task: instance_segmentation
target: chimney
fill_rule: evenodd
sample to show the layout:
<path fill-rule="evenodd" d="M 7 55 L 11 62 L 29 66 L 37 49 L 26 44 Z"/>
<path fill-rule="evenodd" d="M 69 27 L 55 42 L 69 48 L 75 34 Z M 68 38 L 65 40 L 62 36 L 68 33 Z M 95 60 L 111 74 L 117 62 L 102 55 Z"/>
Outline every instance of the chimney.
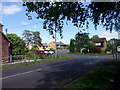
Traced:
<path fill-rule="evenodd" d="M 3 26 L 0 22 L 0 30 L 2 33 Z"/>

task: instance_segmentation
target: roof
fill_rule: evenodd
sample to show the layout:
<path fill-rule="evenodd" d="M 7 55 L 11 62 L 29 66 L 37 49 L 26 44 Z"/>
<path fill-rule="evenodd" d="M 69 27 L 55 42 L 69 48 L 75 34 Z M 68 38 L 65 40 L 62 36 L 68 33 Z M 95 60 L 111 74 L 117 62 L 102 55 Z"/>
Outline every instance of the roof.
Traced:
<path fill-rule="evenodd" d="M 5 25 L 2 25 L 0 22 L 0 26 L 3 26 Z"/>
<path fill-rule="evenodd" d="M 57 45 L 67 45 L 62 42 L 56 42 L 56 46 Z M 55 43 L 55 42 L 51 42 L 54 43 Z"/>
<path fill-rule="evenodd" d="M 106 38 L 92 38 L 92 42 L 96 43 L 100 43 L 104 42 L 104 39 L 106 42 Z"/>
<path fill-rule="evenodd" d="M 46 43 L 41 44 L 44 46 L 48 46 L 48 44 Z"/>
<path fill-rule="evenodd" d="M 13 45 L 14 45 L 7 37 L 4 33 L 0 31 L 1 34 L 5 37 L 7 41 L 11 43 Z"/>

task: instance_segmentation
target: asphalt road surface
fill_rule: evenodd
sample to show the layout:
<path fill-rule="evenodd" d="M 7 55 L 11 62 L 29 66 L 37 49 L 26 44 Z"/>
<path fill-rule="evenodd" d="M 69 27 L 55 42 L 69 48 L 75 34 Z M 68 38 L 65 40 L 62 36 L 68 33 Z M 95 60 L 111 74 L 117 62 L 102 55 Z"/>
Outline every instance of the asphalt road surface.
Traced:
<path fill-rule="evenodd" d="M 109 60 L 107 59 L 112 59 L 112 56 L 110 55 L 101 55 L 103 56 L 97 55 L 75 55 L 71 54 L 70 56 L 75 56 L 79 57 L 77 59 L 73 59 L 62 61 L 52 63 L 44 64 L 35 65 L 24 67 L 16 68 L 5 70 L 3 70 L 2 75 L 2 84 L 3 88 L 34 88 L 32 89 L 41 88 L 60 88 L 69 83 L 77 78 L 82 75 L 89 70 L 93 69 L 94 68 L 99 65 L 103 62 Z"/>

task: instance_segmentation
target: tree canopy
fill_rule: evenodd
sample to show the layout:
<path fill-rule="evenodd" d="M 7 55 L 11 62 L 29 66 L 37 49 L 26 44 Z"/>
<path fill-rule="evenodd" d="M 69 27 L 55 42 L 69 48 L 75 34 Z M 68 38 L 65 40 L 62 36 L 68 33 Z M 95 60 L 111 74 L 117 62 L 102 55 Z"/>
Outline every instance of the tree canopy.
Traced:
<path fill-rule="evenodd" d="M 75 35 L 75 39 L 76 51 L 79 52 L 81 52 L 79 51 L 83 48 L 89 48 L 89 38 L 88 33 L 83 33 L 79 32 Z"/>
<path fill-rule="evenodd" d="M 11 40 L 14 45 L 12 49 L 12 53 L 13 55 L 17 54 L 18 55 L 25 54 L 27 50 L 26 49 L 25 43 L 23 39 L 21 39 L 18 35 L 14 34 L 7 34 L 8 39 L 10 39 L 10 42 Z"/>
<path fill-rule="evenodd" d="M 23 34 L 23 38 L 25 42 L 29 49 L 29 45 L 33 46 L 33 47 L 37 48 L 37 47 L 42 45 L 41 42 L 42 40 L 40 36 L 40 32 L 36 31 L 24 30 L 22 36 Z"/>
<path fill-rule="evenodd" d="M 72 39 L 70 41 L 70 47 L 69 48 L 70 52 L 75 52 L 75 41 L 76 40 Z"/>
<path fill-rule="evenodd" d="M 23 5 L 27 7 L 26 12 L 27 10 L 26 14 L 28 17 L 28 19 L 32 19 L 31 13 L 34 12 L 37 14 L 36 18 L 38 19 L 42 19 L 44 20 L 43 27 L 45 29 L 52 35 L 54 36 L 54 31 L 57 32 L 59 32 L 61 37 L 62 37 L 62 33 L 64 24 L 66 24 L 66 21 L 70 21 L 72 22 L 74 26 L 81 28 L 85 27 L 88 28 L 89 26 L 89 22 L 92 21 L 95 27 L 96 30 L 98 25 L 102 25 L 106 30 L 110 30 L 110 31 L 114 30 L 118 31 L 120 27 L 120 2 L 92 2 L 87 5 L 85 3 L 79 2 L 52 2 L 54 3 L 46 2 L 24 2 Z"/>
<path fill-rule="evenodd" d="M 96 38 L 99 38 L 99 36 L 97 35 L 92 35 L 94 36 L 90 39 Z"/>

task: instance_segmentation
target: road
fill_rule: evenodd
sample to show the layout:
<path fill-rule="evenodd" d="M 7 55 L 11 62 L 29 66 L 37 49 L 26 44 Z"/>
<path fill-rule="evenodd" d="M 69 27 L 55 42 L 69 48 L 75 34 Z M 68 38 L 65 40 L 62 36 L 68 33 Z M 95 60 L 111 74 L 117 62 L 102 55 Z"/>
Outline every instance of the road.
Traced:
<path fill-rule="evenodd" d="M 16 68 L 5 70 L 3 70 L 2 75 L 3 73 L 2 79 L 3 83 L 2 84 L 3 88 L 35 88 L 33 89 L 40 88 L 59 88 L 64 86 L 64 85 L 69 83 L 75 79 L 82 75 L 89 70 L 94 68 L 100 64 L 101 63 L 107 60 L 112 58 L 112 56 L 110 55 L 101 55 L 103 56 L 95 55 L 75 55 L 71 54 L 70 56 L 76 56 L 79 58 L 73 59 L 62 61 L 52 63 L 44 64 L 35 65 L 24 67 Z"/>

